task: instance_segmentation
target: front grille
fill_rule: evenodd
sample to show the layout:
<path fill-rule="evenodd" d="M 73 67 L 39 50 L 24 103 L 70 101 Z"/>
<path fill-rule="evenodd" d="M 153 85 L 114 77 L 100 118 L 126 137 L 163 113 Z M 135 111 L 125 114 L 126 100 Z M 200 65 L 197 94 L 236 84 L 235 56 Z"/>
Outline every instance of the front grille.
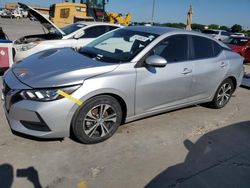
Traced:
<path fill-rule="evenodd" d="M 23 99 L 20 94 L 20 90 L 14 90 L 9 87 L 6 83 L 7 82 L 3 81 L 3 87 L 2 91 L 4 96 L 5 103 L 5 107 L 8 113 L 9 113 L 10 107 L 14 104 L 22 100 L 23 100 Z"/>
<path fill-rule="evenodd" d="M 20 92 L 19 92 L 15 94 L 14 94 L 11 99 L 10 104 L 11 105 L 12 105 L 24 99 L 22 97 L 20 94 Z"/>
<path fill-rule="evenodd" d="M 10 90 L 11 92 L 11 88 L 4 82 L 6 81 L 3 81 L 3 87 L 2 91 L 5 97 L 9 92 Z"/>

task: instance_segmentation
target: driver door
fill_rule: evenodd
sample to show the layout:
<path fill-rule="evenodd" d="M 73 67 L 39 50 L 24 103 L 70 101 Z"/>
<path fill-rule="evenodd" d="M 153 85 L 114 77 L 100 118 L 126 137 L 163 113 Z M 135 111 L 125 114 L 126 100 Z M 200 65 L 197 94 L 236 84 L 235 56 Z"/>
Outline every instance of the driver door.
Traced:
<path fill-rule="evenodd" d="M 193 67 L 192 63 L 188 62 L 189 51 L 188 44 L 188 35 L 175 35 L 167 38 L 160 42 L 157 46 L 153 48 L 149 55 L 158 55 L 165 58 L 168 62 L 165 67 L 155 67 L 146 65 L 142 67 L 136 69 L 137 74 L 136 87 L 136 105 L 135 109 L 137 115 L 145 112 L 150 112 L 177 105 L 183 104 L 187 102 L 190 95 L 190 90 L 192 83 L 192 73 Z"/>

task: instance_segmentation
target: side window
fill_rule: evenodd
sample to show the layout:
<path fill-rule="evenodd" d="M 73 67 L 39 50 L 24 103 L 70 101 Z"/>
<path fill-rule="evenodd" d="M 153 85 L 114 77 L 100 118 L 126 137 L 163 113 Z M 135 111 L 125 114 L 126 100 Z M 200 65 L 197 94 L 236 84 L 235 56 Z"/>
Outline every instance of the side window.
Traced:
<path fill-rule="evenodd" d="M 107 32 L 110 31 L 111 31 L 118 28 L 119 27 L 111 26 L 107 26 Z"/>
<path fill-rule="evenodd" d="M 60 12 L 60 17 L 63 18 L 68 18 L 69 17 L 70 9 L 68 8 L 64 8 L 66 9 L 61 9 Z"/>
<path fill-rule="evenodd" d="M 187 35 L 174 35 L 176 36 L 171 36 L 167 38 L 162 41 L 151 51 L 150 55 L 158 55 L 165 58 L 168 62 L 168 63 L 185 61 L 188 60 L 188 40 Z"/>
<path fill-rule="evenodd" d="M 222 48 L 217 42 L 213 41 L 213 46 L 214 56 L 217 56 L 221 53 L 222 49 Z"/>
<path fill-rule="evenodd" d="M 194 53 L 194 57 L 191 59 L 201 59 L 214 57 L 213 41 L 209 39 L 202 37 L 196 36 L 192 36 L 193 45 Z"/>
<path fill-rule="evenodd" d="M 106 26 L 96 26 L 89 28 L 85 30 L 85 34 L 80 38 L 96 38 L 103 34 L 107 32 L 107 30 Z"/>
<path fill-rule="evenodd" d="M 221 35 L 228 36 L 230 36 L 230 33 L 226 32 L 224 32 L 222 31 Z"/>

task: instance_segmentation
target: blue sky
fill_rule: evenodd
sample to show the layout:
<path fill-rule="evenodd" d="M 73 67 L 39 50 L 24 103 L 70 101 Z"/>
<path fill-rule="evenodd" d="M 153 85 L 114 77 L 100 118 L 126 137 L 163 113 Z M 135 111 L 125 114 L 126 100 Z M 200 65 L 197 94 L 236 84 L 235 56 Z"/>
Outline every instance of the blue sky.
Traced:
<path fill-rule="evenodd" d="M 193 22 L 198 23 L 205 24 L 209 24 L 213 23 L 221 25 L 231 26 L 236 23 L 242 25 L 246 29 L 250 29 L 250 0 L 155 0 L 156 4 L 155 9 L 155 21 L 163 23 L 170 22 L 186 22 L 186 16 L 189 6 L 192 5 L 194 13 L 193 18 Z M 113 11 L 125 14 L 129 11 L 132 13 L 132 21 L 151 21 L 152 5 L 153 0 L 110 0 L 108 5 L 106 7 L 108 11 Z M 62 0 L 25 0 L 21 1 L 22 2 L 42 5 L 44 6 L 48 6 L 53 3 L 58 2 L 62 2 Z M 1 0 L 0 6 L 3 6 L 5 2 L 15 2 L 18 0 Z M 80 0 L 76 0 L 76 2 L 80 2 Z"/>

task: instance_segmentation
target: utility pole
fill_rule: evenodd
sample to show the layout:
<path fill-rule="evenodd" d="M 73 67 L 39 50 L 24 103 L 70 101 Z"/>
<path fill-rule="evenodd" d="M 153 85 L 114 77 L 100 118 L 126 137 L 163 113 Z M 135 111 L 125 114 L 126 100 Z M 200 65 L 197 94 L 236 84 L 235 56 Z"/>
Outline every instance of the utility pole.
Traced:
<path fill-rule="evenodd" d="M 152 14 L 151 20 L 151 24 L 152 26 L 154 22 L 154 18 L 155 6 L 155 0 L 153 0 Z"/>

